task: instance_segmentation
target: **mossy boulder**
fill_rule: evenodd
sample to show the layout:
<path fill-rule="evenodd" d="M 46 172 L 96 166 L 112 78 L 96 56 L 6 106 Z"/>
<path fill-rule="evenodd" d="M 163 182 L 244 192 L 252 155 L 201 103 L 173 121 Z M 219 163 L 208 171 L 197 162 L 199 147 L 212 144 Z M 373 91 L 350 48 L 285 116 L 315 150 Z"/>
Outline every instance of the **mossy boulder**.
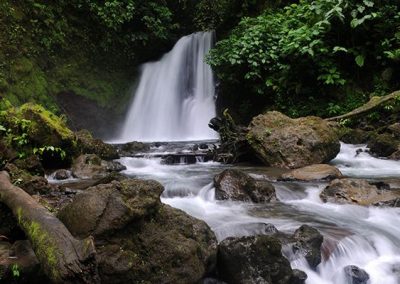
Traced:
<path fill-rule="evenodd" d="M 122 229 L 134 220 L 138 220 L 157 211 L 161 204 L 159 197 L 163 191 L 163 187 L 159 183 L 154 181 L 134 180 L 125 180 L 121 182 L 116 181 L 108 184 L 102 184 L 88 189 L 74 198 L 73 202 L 68 205 L 59 212 L 59 217 L 74 235 L 84 239 L 90 235 L 96 236 Z"/>
<path fill-rule="evenodd" d="M 50 145 L 68 150 L 73 150 L 76 145 L 74 133 L 67 127 L 65 120 L 49 111 L 39 105 L 28 103 L 20 107 L 17 112 L 23 118 L 31 121 L 32 123 L 28 132 L 29 138 L 38 145 Z"/>
<path fill-rule="evenodd" d="M 383 133 L 383 134 L 376 135 L 370 138 L 370 139 L 367 146 L 370 150 L 370 152 L 377 156 L 382 157 L 387 157 L 397 151 L 400 145 L 400 140 L 396 139 L 392 134 L 387 133 Z"/>
<path fill-rule="evenodd" d="M 160 198 L 163 188 L 158 182 L 130 179 L 96 186 L 76 196 L 72 202 L 59 213 L 59 217 L 66 225 L 73 235 L 80 237 L 93 235 L 95 239 L 99 272 L 102 282 L 107 283 L 196 283 L 215 267 L 217 244 L 214 234 L 206 224 L 189 216 L 184 212 L 162 204 Z"/>
<path fill-rule="evenodd" d="M 340 150 L 340 144 L 335 129 L 330 126 L 328 122 L 318 117 L 305 117 L 292 119 L 277 111 L 273 111 L 254 117 L 249 126 L 249 130 L 246 137 L 248 142 L 260 160 L 264 162 L 267 166 L 285 168 L 298 168 L 313 164 L 324 163 L 328 162 L 336 156 Z"/>
<path fill-rule="evenodd" d="M 94 154 L 98 155 L 102 159 L 109 160 L 114 159 L 118 159 L 119 155 L 115 147 L 109 144 L 105 143 L 99 139 L 93 138 L 92 134 L 87 130 L 81 130 L 75 133 L 78 148 L 80 154 Z"/>

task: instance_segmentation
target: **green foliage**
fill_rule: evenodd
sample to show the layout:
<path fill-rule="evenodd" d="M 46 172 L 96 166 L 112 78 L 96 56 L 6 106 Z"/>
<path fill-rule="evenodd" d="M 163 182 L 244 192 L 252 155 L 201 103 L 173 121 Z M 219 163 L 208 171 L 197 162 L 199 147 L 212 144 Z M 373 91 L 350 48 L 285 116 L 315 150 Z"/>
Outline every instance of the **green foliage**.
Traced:
<path fill-rule="evenodd" d="M 20 276 L 20 270 L 18 264 L 13 264 L 11 267 L 12 274 L 14 278 L 19 278 Z"/>
<path fill-rule="evenodd" d="M 280 9 L 266 9 L 262 15 L 253 18 L 245 17 L 226 39 L 219 41 L 210 54 L 208 60 L 223 84 L 233 86 L 252 94 L 267 95 L 272 103 L 279 107 L 283 106 L 287 109 L 292 102 L 294 106 L 293 112 L 303 113 L 300 109 L 306 99 L 311 104 L 318 97 L 321 106 L 324 100 L 329 102 L 332 98 L 332 94 L 354 89 L 357 85 L 369 92 L 375 89 L 371 83 L 376 72 L 380 72 L 389 67 L 398 69 L 400 38 L 400 2 L 392 0 L 379 1 L 333 0 L 320 1 L 302 0 L 297 4 L 292 4 Z M 389 89 L 397 88 L 400 82 L 393 79 L 388 83 Z M 338 113 L 340 106 L 333 108 L 333 104 L 327 111 Z"/>
<path fill-rule="evenodd" d="M 66 152 L 62 149 L 58 147 L 50 146 L 47 145 L 39 148 L 33 148 L 33 154 L 38 155 L 40 156 L 38 157 L 43 157 L 45 154 L 53 156 L 59 156 L 63 161 L 66 157 Z"/>

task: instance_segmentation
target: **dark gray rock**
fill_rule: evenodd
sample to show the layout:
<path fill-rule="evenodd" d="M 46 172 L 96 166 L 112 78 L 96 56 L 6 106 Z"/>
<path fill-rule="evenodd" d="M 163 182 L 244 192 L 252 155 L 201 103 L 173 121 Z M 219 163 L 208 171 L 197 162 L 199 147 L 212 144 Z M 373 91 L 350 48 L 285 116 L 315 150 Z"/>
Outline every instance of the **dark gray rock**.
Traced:
<path fill-rule="evenodd" d="M 347 282 L 345 283 L 352 284 L 367 284 L 369 279 L 369 277 L 368 273 L 364 270 L 358 267 L 353 265 L 349 265 L 344 268 L 344 271 Z"/>
<path fill-rule="evenodd" d="M 222 172 L 214 177 L 214 182 L 216 199 L 223 200 L 229 199 L 232 200 L 247 201 L 251 201 L 257 203 L 268 202 L 276 200 L 275 190 L 272 184 L 268 182 L 257 181 L 247 174 L 241 171 L 234 169 L 227 169 Z"/>

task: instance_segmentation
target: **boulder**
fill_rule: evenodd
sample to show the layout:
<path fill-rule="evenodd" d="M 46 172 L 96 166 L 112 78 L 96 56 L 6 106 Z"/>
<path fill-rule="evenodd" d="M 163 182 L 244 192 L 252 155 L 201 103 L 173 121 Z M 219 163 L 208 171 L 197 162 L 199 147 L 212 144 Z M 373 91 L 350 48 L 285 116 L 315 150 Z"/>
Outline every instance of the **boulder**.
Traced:
<path fill-rule="evenodd" d="M 354 265 L 351 265 L 344 267 L 344 271 L 345 277 L 347 281 L 346 283 L 353 284 L 366 284 L 369 282 L 369 278 L 370 278 L 367 272 L 364 270 Z"/>
<path fill-rule="evenodd" d="M 342 204 L 355 204 L 368 206 L 371 205 L 384 205 L 393 206 L 393 204 L 398 205 L 397 201 L 400 197 L 400 192 L 393 190 L 382 190 L 382 185 L 379 183 L 374 183 L 361 179 L 346 178 L 342 179 L 338 179 L 334 180 L 321 192 L 320 197 L 324 202 L 330 202 Z"/>
<path fill-rule="evenodd" d="M 150 150 L 150 145 L 145 143 L 135 141 L 124 144 L 121 148 L 121 150 L 130 154 L 134 154 L 140 152 L 146 152 Z"/>
<path fill-rule="evenodd" d="M 127 168 L 116 161 L 105 161 L 101 159 L 101 158 L 94 154 L 85 154 L 78 157 L 73 161 L 72 168 L 73 175 L 79 178 L 86 179 L 99 179 L 107 176 L 110 172 L 121 171 Z"/>
<path fill-rule="evenodd" d="M 387 128 L 388 132 L 390 132 L 395 138 L 400 139 L 400 123 L 398 122 L 393 124 L 392 124 Z"/>
<path fill-rule="evenodd" d="M 295 231 L 293 237 L 292 237 L 295 242 L 292 247 L 293 252 L 295 255 L 299 255 L 305 257 L 311 268 L 316 268 L 321 262 L 321 246 L 323 241 L 323 237 L 318 230 L 314 228 L 307 225 L 303 225 Z"/>
<path fill-rule="evenodd" d="M 361 129 L 355 129 L 342 127 L 338 127 L 337 130 L 338 135 L 340 140 L 345 143 L 352 144 L 363 144 L 367 143 L 372 133 Z"/>
<path fill-rule="evenodd" d="M 80 155 L 81 154 L 95 154 L 101 158 L 107 160 L 118 159 L 119 155 L 117 149 L 113 146 L 109 144 L 103 142 L 102 140 L 93 138 L 92 134 L 87 130 L 81 130 L 77 132 L 76 131 L 75 135 Z"/>
<path fill-rule="evenodd" d="M 234 169 L 227 169 L 222 172 L 214 177 L 215 195 L 217 200 L 227 200 L 225 199 L 244 201 L 249 201 L 257 203 L 268 202 L 276 200 L 275 190 L 272 184 L 268 182 L 257 181 L 248 174 L 238 170 Z"/>
<path fill-rule="evenodd" d="M 335 167 L 327 164 L 315 164 L 317 165 L 312 165 L 297 169 L 291 171 L 282 175 L 281 178 L 283 180 L 296 180 L 302 181 L 325 180 L 330 180 L 340 178 L 342 177 L 342 173 Z"/>
<path fill-rule="evenodd" d="M 119 182 L 115 181 L 109 184 L 102 184 L 91 188 L 82 193 L 77 195 L 71 203 L 61 210 L 59 217 L 73 234 L 78 237 L 93 235 L 95 239 L 99 273 L 103 283 L 196 283 L 215 268 L 217 247 L 217 241 L 213 233 L 206 223 L 191 217 L 182 211 L 161 204 L 160 198 L 163 188 L 158 182 L 141 180 L 128 179 Z"/>
<path fill-rule="evenodd" d="M 139 220 L 157 211 L 161 204 L 159 197 L 163 191 L 163 187 L 158 182 L 142 180 L 132 180 L 130 179 L 119 182 L 115 181 L 108 184 L 101 184 L 90 188 L 80 194 L 76 195 L 72 202 L 62 209 L 58 215 L 59 219 L 66 225 L 73 235 L 83 238 L 90 236 L 88 235 L 98 236 L 113 232 L 122 229 L 134 220 Z"/>
<path fill-rule="evenodd" d="M 231 237 L 224 240 L 218 245 L 218 272 L 222 280 L 228 283 L 240 283 L 247 284 L 254 283 L 267 284 L 278 283 L 282 284 L 291 283 L 302 283 L 297 281 L 299 273 L 294 274 L 292 270 L 289 261 L 281 254 L 282 245 L 279 239 L 273 236 L 267 236 L 259 235 L 257 236 L 250 236 L 237 238 Z"/>
<path fill-rule="evenodd" d="M 72 177 L 72 173 L 68 170 L 64 169 L 60 169 L 56 171 L 53 174 L 54 179 L 59 180 L 65 180 Z"/>
<path fill-rule="evenodd" d="M 391 155 L 398 150 L 399 144 L 400 146 L 400 141 L 394 138 L 391 134 L 385 133 L 384 134 L 376 135 L 370 138 L 370 139 L 367 146 L 370 150 L 371 153 L 379 157 L 387 157 Z"/>
<path fill-rule="evenodd" d="M 318 117 L 305 117 L 294 119 L 288 117 L 279 112 L 274 111 L 254 117 L 248 128 L 249 130 L 246 137 L 248 142 L 260 160 L 264 162 L 267 166 L 286 168 L 298 168 L 313 164 L 324 163 L 328 162 L 336 156 L 340 150 L 340 144 L 335 130 L 324 120 Z"/>

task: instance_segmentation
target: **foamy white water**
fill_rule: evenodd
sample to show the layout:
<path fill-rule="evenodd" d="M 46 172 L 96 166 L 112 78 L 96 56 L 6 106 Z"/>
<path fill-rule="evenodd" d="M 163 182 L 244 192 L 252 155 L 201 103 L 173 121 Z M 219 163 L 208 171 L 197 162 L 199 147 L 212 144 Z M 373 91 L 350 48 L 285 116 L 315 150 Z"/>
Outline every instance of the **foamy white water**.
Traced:
<path fill-rule="evenodd" d="M 113 142 L 121 143 L 131 141 L 178 141 L 218 139 L 217 133 L 208 127 L 209 120 L 215 116 L 215 84 L 211 67 L 205 63 L 205 56 L 213 45 L 213 32 L 199 32 L 182 38 L 178 41 L 172 50 L 156 62 L 143 64 L 138 85 L 134 93 L 134 98 L 120 135 Z"/>
<path fill-rule="evenodd" d="M 267 223 L 273 224 L 280 231 L 291 233 L 304 223 L 316 228 L 323 234 L 325 240 L 323 246 L 325 253 L 322 263 L 314 270 L 310 268 L 304 258 L 299 258 L 286 250 L 285 253 L 290 260 L 292 267 L 304 270 L 308 274 L 307 284 L 341 284 L 350 283 L 342 270 L 349 265 L 355 265 L 369 273 L 369 284 L 391 284 L 400 283 L 400 208 L 390 208 L 365 207 L 353 205 L 341 205 L 330 203 L 323 203 L 318 195 L 327 184 L 321 183 L 274 182 L 279 202 L 268 204 L 256 204 L 241 202 L 215 200 L 215 190 L 212 182 L 214 175 L 229 167 L 215 162 L 186 165 L 164 165 L 159 158 L 123 158 L 119 160 L 127 167 L 126 174 L 141 178 L 152 178 L 161 182 L 165 188 L 162 198 L 162 202 L 183 210 L 189 214 L 208 223 L 220 241 L 229 236 L 237 236 L 263 234 L 268 230 Z M 360 146 L 342 144 L 341 151 L 333 163 L 347 175 L 353 177 L 368 177 L 387 176 L 400 178 L 400 173 L 397 169 L 398 162 L 375 158 L 364 152 L 357 155 L 356 151 Z M 262 178 L 262 168 L 246 168 L 247 173 L 256 172 L 255 177 Z M 174 151 L 168 147 L 167 152 Z"/>

